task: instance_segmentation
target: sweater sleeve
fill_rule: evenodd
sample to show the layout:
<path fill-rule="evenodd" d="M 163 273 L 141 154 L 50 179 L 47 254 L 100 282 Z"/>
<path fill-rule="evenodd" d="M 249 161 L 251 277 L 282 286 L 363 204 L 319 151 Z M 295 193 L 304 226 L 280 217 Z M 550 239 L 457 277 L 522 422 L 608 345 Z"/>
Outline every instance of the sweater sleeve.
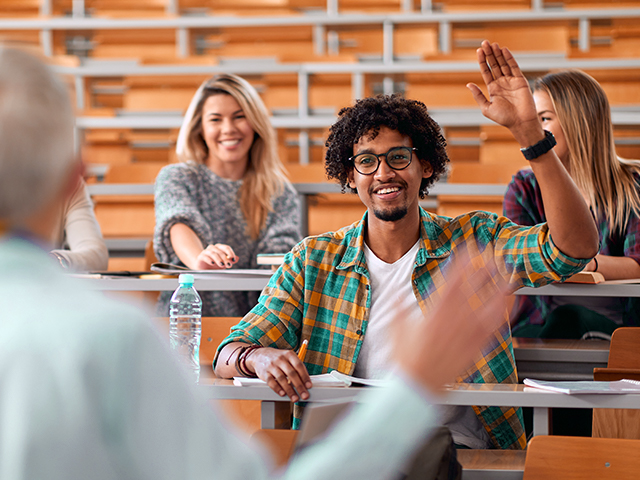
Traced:
<path fill-rule="evenodd" d="M 273 203 L 273 211 L 267 216 L 267 222 L 256 247 L 256 254 L 263 253 L 285 253 L 291 250 L 301 239 L 301 207 L 299 198 L 297 193 L 291 184 L 287 184 L 283 192 Z"/>
<path fill-rule="evenodd" d="M 158 259 L 163 262 L 170 262 L 175 263 L 179 262 L 170 240 L 170 228 L 177 223 L 184 223 L 196 233 L 204 244 L 211 235 L 211 229 L 198 206 L 197 199 L 197 190 L 199 181 L 197 167 L 185 164 L 178 164 L 165 167 L 158 174 L 155 184 L 155 213 L 156 221 L 154 235 L 154 251 Z"/>

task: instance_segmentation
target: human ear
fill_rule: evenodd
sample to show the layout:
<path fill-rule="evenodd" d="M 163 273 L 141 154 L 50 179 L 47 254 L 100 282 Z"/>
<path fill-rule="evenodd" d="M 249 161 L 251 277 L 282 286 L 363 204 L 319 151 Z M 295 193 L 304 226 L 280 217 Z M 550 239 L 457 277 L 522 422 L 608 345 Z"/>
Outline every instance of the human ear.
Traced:
<path fill-rule="evenodd" d="M 347 177 L 349 187 L 355 190 L 356 188 L 355 182 L 354 179 L 354 170 L 353 168 L 348 172 Z"/>
<path fill-rule="evenodd" d="M 430 178 L 433 174 L 433 168 L 430 163 L 421 161 L 422 171 L 422 178 Z"/>

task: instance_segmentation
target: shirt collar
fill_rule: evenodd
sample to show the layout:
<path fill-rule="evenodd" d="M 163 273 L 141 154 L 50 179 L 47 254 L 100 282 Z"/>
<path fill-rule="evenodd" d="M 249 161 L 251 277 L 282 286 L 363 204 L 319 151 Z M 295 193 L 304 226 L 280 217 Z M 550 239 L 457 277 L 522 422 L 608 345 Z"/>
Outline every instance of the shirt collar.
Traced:
<path fill-rule="evenodd" d="M 451 252 L 450 241 L 451 235 L 442 228 L 435 220 L 436 216 L 419 207 L 420 213 L 420 247 L 416 257 L 416 265 L 423 266 L 429 258 L 443 258 L 449 256 Z M 337 268 L 341 269 L 354 268 L 358 271 L 366 271 L 366 265 L 364 251 L 364 231 L 368 216 L 368 211 L 366 211 L 361 220 L 346 232 L 345 237 L 347 248 L 341 262 Z"/>

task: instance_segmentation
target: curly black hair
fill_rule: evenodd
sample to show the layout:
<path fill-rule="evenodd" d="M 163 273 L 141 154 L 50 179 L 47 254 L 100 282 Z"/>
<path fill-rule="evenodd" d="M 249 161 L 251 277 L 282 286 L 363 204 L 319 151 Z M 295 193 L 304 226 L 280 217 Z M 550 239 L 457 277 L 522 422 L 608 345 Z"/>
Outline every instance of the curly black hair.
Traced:
<path fill-rule="evenodd" d="M 353 106 L 340 109 L 339 118 L 331 127 L 326 144 L 325 168 L 328 179 L 336 178 L 342 186 L 343 191 L 347 188 L 355 194 L 355 190 L 348 187 L 348 175 L 353 167 L 349 159 L 353 154 L 353 146 L 365 135 L 372 139 L 378 135 L 381 126 L 385 126 L 411 138 L 418 157 L 422 162 L 428 162 L 433 170 L 433 175 L 422 180 L 420 188 L 420 198 L 424 198 L 429 188 L 445 171 L 449 160 L 446 150 L 446 143 L 439 126 L 427 113 L 427 108 L 421 101 L 405 99 L 398 94 L 384 95 L 357 100 Z"/>

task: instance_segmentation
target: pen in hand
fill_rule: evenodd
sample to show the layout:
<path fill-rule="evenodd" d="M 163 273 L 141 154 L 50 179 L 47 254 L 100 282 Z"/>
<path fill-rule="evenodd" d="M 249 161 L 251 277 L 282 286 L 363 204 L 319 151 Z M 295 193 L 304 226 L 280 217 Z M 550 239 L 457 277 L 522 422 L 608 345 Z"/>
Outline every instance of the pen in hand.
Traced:
<path fill-rule="evenodd" d="M 303 363 L 305 358 L 308 342 L 308 341 L 306 338 L 302 343 L 299 351 L 298 352 L 298 357 Z"/>

